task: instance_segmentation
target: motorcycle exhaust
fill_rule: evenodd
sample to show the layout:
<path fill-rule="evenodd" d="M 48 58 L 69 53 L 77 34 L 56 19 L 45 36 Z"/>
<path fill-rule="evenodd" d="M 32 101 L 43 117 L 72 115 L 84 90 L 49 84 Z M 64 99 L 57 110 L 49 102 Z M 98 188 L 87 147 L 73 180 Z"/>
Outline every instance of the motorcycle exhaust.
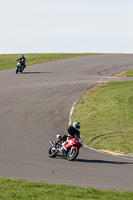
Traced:
<path fill-rule="evenodd" d="M 54 146 L 54 142 L 52 141 L 50 141 L 51 146 Z"/>

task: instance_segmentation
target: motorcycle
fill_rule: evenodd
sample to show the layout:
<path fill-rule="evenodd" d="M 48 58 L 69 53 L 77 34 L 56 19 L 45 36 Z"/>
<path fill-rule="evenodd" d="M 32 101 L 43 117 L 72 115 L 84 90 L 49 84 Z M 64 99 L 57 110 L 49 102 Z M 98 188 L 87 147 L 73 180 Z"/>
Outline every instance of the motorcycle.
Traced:
<path fill-rule="evenodd" d="M 48 153 L 49 157 L 54 158 L 57 156 L 61 156 L 66 157 L 66 159 L 69 161 L 75 160 L 79 153 L 79 150 L 83 145 L 80 135 L 76 136 L 73 138 L 72 138 L 68 136 L 66 141 L 64 143 L 63 141 L 59 142 L 55 145 L 55 142 L 51 141 L 50 142 L 51 146 L 53 146 L 49 149 Z M 59 140 L 57 139 L 61 136 L 59 135 L 56 136 L 57 140 Z"/>
<path fill-rule="evenodd" d="M 16 75 L 18 72 L 22 73 L 24 69 L 24 60 L 22 58 L 21 60 L 17 60 L 16 71 Z"/>

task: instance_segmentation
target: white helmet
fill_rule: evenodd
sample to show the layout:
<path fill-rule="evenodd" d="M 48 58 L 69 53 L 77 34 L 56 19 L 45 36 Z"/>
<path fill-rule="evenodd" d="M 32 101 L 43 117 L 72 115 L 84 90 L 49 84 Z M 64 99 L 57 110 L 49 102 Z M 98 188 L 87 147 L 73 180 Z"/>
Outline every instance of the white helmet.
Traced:
<path fill-rule="evenodd" d="M 80 123 L 78 121 L 74 121 L 76 122 L 73 122 L 73 127 L 77 130 L 81 129 L 80 128 Z"/>

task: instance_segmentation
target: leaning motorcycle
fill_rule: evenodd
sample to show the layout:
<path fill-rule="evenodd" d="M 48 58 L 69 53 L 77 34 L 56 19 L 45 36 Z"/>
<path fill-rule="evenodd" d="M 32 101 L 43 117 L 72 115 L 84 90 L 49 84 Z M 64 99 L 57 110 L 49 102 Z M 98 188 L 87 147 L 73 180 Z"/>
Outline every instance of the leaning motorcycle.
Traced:
<path fill-rule="evenodd" d="M 50 142 L 51 146 L 53 146 L 49 149 L 48 153 L 49 157 L 53 158 L 57 156 L 61 156 L 66 157 L 67 160 L 70 161 L 75 160 L 79 153 L 79 150 L 83 145 L 80 135 L 76 136 L 73 138 L 72 138 L 68 136 L 66 141 L 64 142 L 58 142 L 55 146 L 55 142 L 51 141 Z M 59 135 L 56 136 L 57 140 L 59 140 L 57 139 L 61 136 Z"/>
<path fill-rule="evenodd" d="M 24 69 L 24 60 L 22 58 L 21 60 L 17 60 L 16 69 L 16 75 L 18 72 L 22 73 Z"/>

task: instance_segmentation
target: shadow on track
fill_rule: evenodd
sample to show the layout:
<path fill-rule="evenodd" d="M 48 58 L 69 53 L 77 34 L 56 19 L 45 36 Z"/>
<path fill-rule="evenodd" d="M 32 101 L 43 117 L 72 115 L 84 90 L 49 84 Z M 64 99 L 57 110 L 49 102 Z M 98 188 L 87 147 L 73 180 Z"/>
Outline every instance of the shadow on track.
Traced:
<path fill-rule="evenodd" d="M 27 74 L 43 74 L 50 73 L 54 73 L 52 72 L 25 72 L 21 73 L 26 75 Z"/>
<path fill-rule="evenodd" d="M 113 164 L 133 164 L 133 162 L 124 162 L 112 161 L 98 160 L 90 160 L 80 159 L 76 159 L 75 162 L 79 162 L 90 163 L 100 163 Z"/>

